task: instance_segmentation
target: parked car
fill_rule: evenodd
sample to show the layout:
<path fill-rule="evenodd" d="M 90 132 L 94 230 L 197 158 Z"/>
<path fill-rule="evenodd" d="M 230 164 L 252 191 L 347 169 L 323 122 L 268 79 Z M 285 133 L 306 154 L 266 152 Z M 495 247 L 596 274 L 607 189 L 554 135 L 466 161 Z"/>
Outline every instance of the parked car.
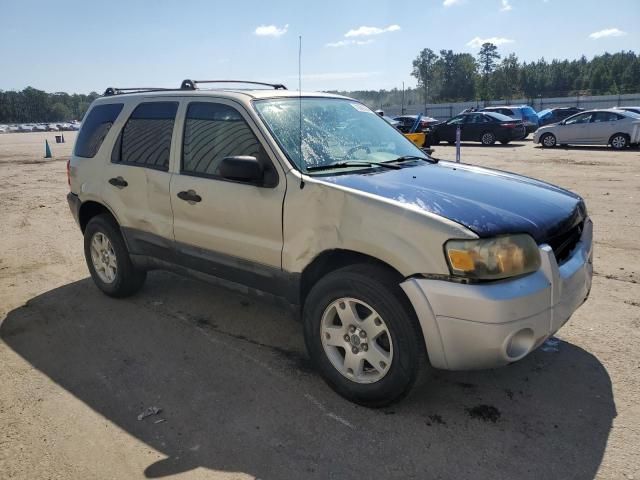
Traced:
<path fill-rule="evenodd" d="M 604 109 L 602 110 L 589 110 L 572 116 L 556 124 L 544 126 L 536 131 L 533 139 L 534 143 L 539 143 L 544 147 L 554 147 L 558 145 L 580 144 L 591 145 L 610 145 L 615 149 L 620 150 L 640 142 L 640 115 L 632 112 L 614 109 Z"/>
<path fill-rule="evenodd" d="M 32 132 L 34 129 L 34 125 L 28 124 L 22 124 L 18 126 L 18 131 L 21 132 Z"/>
<path fill-rule="evenodd" d="M 539 126 L 539 119 L 534 109 L 526 104 L 521 106 L 499 106 L 485 107 L 480 111 L 499 113 L 515 119 L 521 120 L 525 126 L 526 132 L 523 138 L 536 130 Z"/>
<path fill-rule="evenodd" d="M 640 114 L 640 106 L 622 106 L 618 107 L 613 107 L 613 108 L 621 110 L 628 111 L 638 114 Z"/>
<path fill-rule="evenodd" d="M 8 128 L 8 133 L 16 133 L 20 131 L 20 127 L 16 125 L 10 125 Z"/>
<path fill-rule="evenodd" d="M 382 118 L 388 123 L 392 126 L 397 128 L 400 124 L 400 122 L 390 117 L 385 115 L 381 115 Z"/>
<path fill-rule="evenodd" d="M 409 132 L 415 123 L 418 116 L 416 115 L 404 115 L 394 117 L 394 121 L 395 120 L 399 122 L 398 128 L 404 133 L 409 133 Z M 423 132 L 427 131 L 430 126 L 431 126 L 441 122 L 434 118 L 426 116 L 421 116 L 419 125 L 417 131 L 419 132 Z"/>
<path fill-rule="evenodd" d="M 0 133 L 7 133 L 9 128 L 7 125 L 0 125 Z"/>
<path fill-rule="evenodd" d="M 46 130 L 49 131 L 59 131 L 60 129 L 57 124 L 47 124 L 46 126 Z"/>
<path fill-rule="evenodd" d="M 456 139 L 456 130 L 459 125 L 461 127 L 461 141 L 478 141 L 485 145 L 492 145 L 497 141 L 507 145 L 510 141 L 524 138 L 525 129 L 522 121 L 513 119 L 502 114 L 491 112 L 475 112 L 471 113 L 460 114 L 442 123 L 432 126 L 427 136 L 428 145 L 434 145 L 443 140 L 453 144 Z"/>
<path fill-rule="evenodd" d="M 592 276 L 592 226 L 584 201 L 576 194 L 543 182 L 513 174 L 432 159 L 359 101 L 326 93 L 297 93 L 273 84 L 274 90 L 197 90 L 198 82 L 184 81 L 181 89 L 122 93 L 112 88 L 90 105 L 67 166 L 70 209 L 83 234 L 85 259 L 96 286 L 110 297 L 125 297 L 140 290 L 150 269 L 168 269 L 237 284 L 283 298 L 301 314 L 306 347 L 318 371 L 332 388 L 353 402 L 378 408 L 405 396 L 428 361 L 434 368 L 460 370 L 497 367 L 521 360 L 562 327 L 589 294 Z M 497 123 L 516 122 L 493 113 L 479 114 Z"/>
<path fill-rule="evenodd" d="M 537 113 L 539 120 L 539 126 L 543 126 L 559 122 L 573 115 L 584 111 L 584 108 L 574 107 L 559 107 L 557 108 L 546 109 Z"/>

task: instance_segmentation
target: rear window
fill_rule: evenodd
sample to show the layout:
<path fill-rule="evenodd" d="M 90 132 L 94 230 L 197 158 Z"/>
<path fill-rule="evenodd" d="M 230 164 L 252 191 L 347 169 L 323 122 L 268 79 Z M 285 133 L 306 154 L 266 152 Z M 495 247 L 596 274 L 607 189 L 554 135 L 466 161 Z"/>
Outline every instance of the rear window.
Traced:
<path fill-rule="evenodd" d="M 86 158 L 93 158 L 98 151 L 108 132 L 124 106 L 120 103 L 115 104 L 100 105 L 93 108 L 88 114 L 84 120 L 76 141 L 74 152 L 75 156 Z"/>
<path fill-rule="evenodd" d="M 168 171 L 169 159 L 173 129 L 178 103 L 174 102 L 150 102 L 139 104 L 132 113 L 121 132 L 113 150 L 111 159 L 112 163 L 120 163 Z"/>

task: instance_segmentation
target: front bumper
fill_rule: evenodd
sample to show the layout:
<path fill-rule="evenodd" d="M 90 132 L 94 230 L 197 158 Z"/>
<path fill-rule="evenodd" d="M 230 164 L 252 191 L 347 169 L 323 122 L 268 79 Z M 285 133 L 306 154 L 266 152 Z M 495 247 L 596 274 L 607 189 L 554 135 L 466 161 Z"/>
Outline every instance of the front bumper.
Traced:
<path fill-rule="evenodd" d="M 590 291 L 592 278 L 592 222 L 587 218 L 581 238 L 569 258 L 562 265 L 558 265 L 550 245 L 541 245 L 540 250 L 542 266 L 538 271 L 519 278 L 487 284 L 463 284 L 446 281 L 420 278 L 411 278 L 400 284 L 414 307 L 421 325 L 430 361 L 434 367 L 451 370 L 464 370 L 497 367 L 522 359 L 563 326 L 573 313 L 586 299 Z"/>

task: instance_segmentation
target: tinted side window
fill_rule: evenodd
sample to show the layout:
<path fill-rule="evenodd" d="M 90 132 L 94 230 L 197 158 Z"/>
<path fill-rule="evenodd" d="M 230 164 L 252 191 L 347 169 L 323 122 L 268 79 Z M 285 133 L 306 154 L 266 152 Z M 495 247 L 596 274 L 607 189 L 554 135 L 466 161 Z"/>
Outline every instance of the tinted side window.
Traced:
<path fill-rule="evenodd" d="M 132 113 L 119 136 L 112 153 L 112 162 L 128 164 L 164 170 L 168 170 L 171 141 L 178 102 L 150 102 L 139 104 Z"/>
<path fill-rule="evenodd" d="M 123 103 L 114 104 L 100 105 L 93 108 L 89 113 L 84 120 L 76 141 L 74 152 L 76 156 L 87 158 L 93 158 L 99 149 L 104 139 L 123 107 Z"/>
<path fill-rule="evenodd" d="M 189 104 L 185 120 L 181 172 L 188 174 L 219 177 L 219 165 L 223 158 L 231 156 L 254 156 L 261 162 L 265 170 L 265 184 L 272 184 L 275 171 L 262 146 L 246 122 L 237 110 L 227 105 L 212 103 L 199 103 L 195 102 Z"/>
<path fill-rule="evenodd" d="M 597 112 L 594 116 L 593 122 L 604 122 L 615 121 L 620 120 L 621 116 L 613 112 Z"/>

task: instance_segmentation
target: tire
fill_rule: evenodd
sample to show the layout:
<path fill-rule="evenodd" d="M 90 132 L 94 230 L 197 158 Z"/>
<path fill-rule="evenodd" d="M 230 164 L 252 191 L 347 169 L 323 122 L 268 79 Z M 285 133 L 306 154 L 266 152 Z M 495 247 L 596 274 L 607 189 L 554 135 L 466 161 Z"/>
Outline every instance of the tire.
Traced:
<path fill-rule="evenodd" d="M 104 214 L 93 217 L 88 223 L 84 233 L 84 244 L 85 258 L 91 275 L 98 288 L 106 295 L 119 298 L 129 296 L 140 290 L 146 278 L 146 271 L 136 269 L 132 263 L 125 243 L 118 226 L 111 216 Z"/>
<path fill-rule="evenodd" d="M 305 343 L 310 357 L 321 375 L 331 388 L 347 399 L 364 406 L 374 408 L 383 407 L 401 399 L 409 392 L 416 380 L 427 366 L 426 350 L 423 337 L 414 311 L 399 285 L 399 279 L 390 271 L 377 265 L 359 264 L 346 267 L 330 273 L 318 281 L 311 290 L 305 302 L 303 314 Z M 345 319 L 340 320 L 340 311 Z M 349 371 L 349 364 L 355 367 Z M 349 320 L 349 311 L 353 314 Z"/>
<path fill-rule="evenodd" d="M 556 145 L 557 140 L 556 139 L 555 135 L 551 133 L 545 133 L 540 139 L 540 144 L 545 148 L 554 148 Z"/>
<path fill-rule="evenodd" d="M 504 140 L 500 141 L 501 144 L 506 145 L 510 143 L 510 140 Z"/>
<path fill-rule="evenodd" d="M 481 136 L 481 141 L 482 145 L 487 146 L 493 145 L 496 141 L 496 138 L 494 133 L 490 132 L 484 132 Z"/>
<path fill-rule="evenodd" d="M 628 135 L 621 133 L 616 133 L 610 138 L 609 143 L 613 149 L 618 150 L 622 150 L 628 147 L 630 142 Z"/>

